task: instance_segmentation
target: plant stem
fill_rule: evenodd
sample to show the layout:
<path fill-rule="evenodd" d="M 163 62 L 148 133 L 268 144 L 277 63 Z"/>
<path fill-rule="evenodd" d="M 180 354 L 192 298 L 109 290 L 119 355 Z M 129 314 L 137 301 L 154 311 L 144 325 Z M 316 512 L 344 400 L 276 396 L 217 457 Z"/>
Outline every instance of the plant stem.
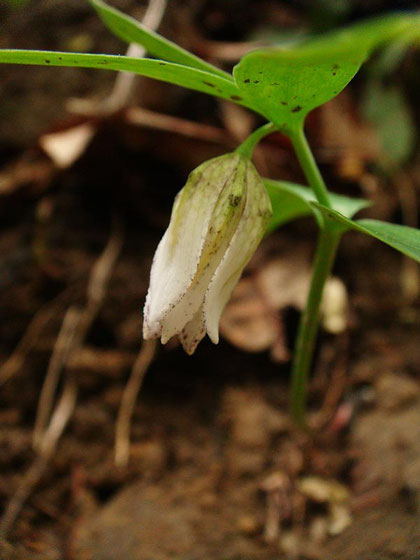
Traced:
<path fill-rule="evenodd" d="M 291 140 L 300 164 L 310 185 L 314 191 L 319 203 L 331 209 L 331 205 L 327 188 L 316 163 L 308 143 L 302 126 L 290 135 Z"/>
<path fill-rule="evenodd" d="M 267 123 L 257 129 L 248 136 L 245 141 L 241 143 L 235 151 L 250 159 L 251 159 L 255 147 L 258 143 L 263 138 L 267 135 L 277 130 L 277 129 L 273 123 Z"/>
<path fill-rule="evenodd" d="M 296 342 L 292 368 L 290 400 L 292 414 L 298 426 L 305 427 L 305 416 L 308 378 L 312 362 L 319 322 L 320 309 L 324 287 L 333 265 L 341 233 L 329 220 L 323 220 L 320 229 L 316 252 L 314 260 L 310 288 L 305 308 L 301 316 Z M 328 191 L 307 141 L 302 126 L 290 136 L 299 161 L 307 179 L 315 194 L 319 203 L 330 208 L 331 204 Z"/>
<path fill-rule="evenodd" d="M 320 230 L 313 268 L 310 288 L 305 308 L 301 316 L 296 343 L 292 367 L 292 375 L 290 396 L 291 410 L 294 418 L 299 426 L 305 427 L 305 416 L 308 377 L 312 361 L 319 321 L 320 308 L 324 286 L 333 265 L 337 248 L 341 235 L 339 231 L 328 227 L 328 223 Z"/>

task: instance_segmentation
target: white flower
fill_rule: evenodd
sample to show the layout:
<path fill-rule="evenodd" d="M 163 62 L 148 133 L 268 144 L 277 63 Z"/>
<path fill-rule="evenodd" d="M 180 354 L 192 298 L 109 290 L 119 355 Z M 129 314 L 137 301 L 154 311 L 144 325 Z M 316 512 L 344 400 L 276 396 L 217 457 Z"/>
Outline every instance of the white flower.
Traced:
<path fill-rule="evenodd" d="M 223 310 L 243 270 L 260 242 L 272 213 L 270 201 L 261 178 L 250 160 L 237 153 L 230 153 L 203 163 L 191 173 L 186 184 L 176 197 L 169 226 L 160 242 L 154 257 L 144 312 L 143 335 L 145 339 L 161 337 L 162 343 L 166 343 L 173 335 L 179 335 L 182 344 L 187 353 L 192 354 L 206 332 L 214 343 L 219 343 L 219 321 Z"/>

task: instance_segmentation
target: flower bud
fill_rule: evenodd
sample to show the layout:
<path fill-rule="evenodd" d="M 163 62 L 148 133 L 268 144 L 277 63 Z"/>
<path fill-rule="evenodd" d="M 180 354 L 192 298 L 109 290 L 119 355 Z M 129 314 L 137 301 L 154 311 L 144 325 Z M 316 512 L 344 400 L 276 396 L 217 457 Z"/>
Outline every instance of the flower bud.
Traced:
<path fill-rule="evenodd" d="M 144 310 L 143 336 L 147 339 L 161 337 L 162 343 L 166 343 L 173 335 L 179 335 L 182 344 L 187 353 L 192 354 L 206 332 L 215 344 L 219 338 L 219 321 L 223 310 L 244 268 L 260 242 L 272 213 L 270 201 L 261 178 L 250 160 L 237 153 L 230 153 L 205 162 L 191 173 L 184 188 L 178 193 L 173 207 L 170 224 L 157 248 L 152 265 L 149 289 Z"/>

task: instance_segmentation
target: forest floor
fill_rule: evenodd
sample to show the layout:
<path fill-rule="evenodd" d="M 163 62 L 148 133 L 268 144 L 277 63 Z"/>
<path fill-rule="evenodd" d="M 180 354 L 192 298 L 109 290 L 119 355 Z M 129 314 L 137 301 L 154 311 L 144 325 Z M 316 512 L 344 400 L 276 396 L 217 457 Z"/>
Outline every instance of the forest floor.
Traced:
<path fill-rule="evenodd" d="M 186 91 L 138 79 L 134 109 L 109 116 L 101 115 L 101 102 L 116 77 L 80 70 L 10 68 L 1 70 L 0 179 L 0 504 L 0 559 L 15 560 L 242 560 L 419 560 L 420 520 L 420 370 L 418 270 L 389 248 L 354 233 L 344 238 L 333 273 L 347 307 L 341 316 L 346 325 L 335 334 L 321 329 L 309 391 L 309 434 L 296 430 L 288 412 L 289 366 L 297 322 L 307 286 L 316 229 L 310 218 L 287 225 L 263 241 L 233 295 L 221 323 L 222 342 L 216 347 L 205 339 L 191 358 L 185 355 L 176 341 L 155 350 L 141 344 L 141 315 L 153 253 L 168 221 L 172 202 L 190 170 L 204 160 L 227 151 L 256 123 L 246 112 Z M 308 119 L 308 134 L 328 183 L 343 194 L 368 196 L 374 204 L 364 215 L 403 222 L 420 173 L 419 162 L 410 163 L 389 178 L 376 171 L 380 152 L 374 131 L 361 119 L 358 103 L 362 80 Z M 31 8 L 6 14 L 6 31 L 0 45 L 39 48 L 76 48 L 123 52 L 82 2 L 60 12 L 61 27 L 39 37 L 28 30 L 55 20 L 57 7 L 34 2 Z M 271 177 L 304 182 L 288 141 L 276 134 L 265 142 L 255 161 L 262 172 Z M 197 13 L 211 39 L 239 40 L 251 30 L 243 27 L 253 14 L 251 1 L 238 31 L 218 3 L 209 3 Z M 116 428 L 121 404 L 133 391 L 126 383 L 139 366 L 148 369 L 132 415 L 130 452 L 124 455 L 122 432 L 117 436 L 120 464 L 115 463 Z M 190 46 L 203 51 L 217 47 L 216 41 L 203 40 L 188 17 L 190 5 L 168 13 L 167 31 L 176 39 L 184 25 L 191 33 Z M 49 417 L 46 396 L 40 417 L 37 408 L 47 372 L 59 375 L 51 409 L 55 420 L 46 431 Z M 267 2 L 264 15 L 289 25 L 303 15 Z M 93 99 L 87 116 L 64 110 L 70 97 Z M 60 142 L 73 157 L 61 161 Z M 39 426 L 36 449 L 33 443 L 34 427 Z M 117 4 L 130 12 L 134 2 Z M 227 25 L 220 37 L 213 29 Z"/>

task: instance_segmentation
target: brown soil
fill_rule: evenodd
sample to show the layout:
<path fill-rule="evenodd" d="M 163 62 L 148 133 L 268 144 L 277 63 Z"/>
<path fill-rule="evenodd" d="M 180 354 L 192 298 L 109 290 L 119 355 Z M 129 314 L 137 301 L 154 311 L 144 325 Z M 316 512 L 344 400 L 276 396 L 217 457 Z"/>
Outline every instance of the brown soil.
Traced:
<path fill-rule="evenodd" d="M 349 291 L 349 327 L 339 336 L 321 332 L 310 389 L 309 420 L 315 430 L 309 435 L 294 428 L 287 410 L 289 365 L 287 358 L 297 326 L 298 305 L 293 297 L 273 311 L 275 320 L 260 327 L 278 330 L 265 351 L 249 353 L 235 347 L 223 339 L 217 348 L 205 339 L 193 357 L 187 357 L 175 341 L 159 349 L 147 373 L 133 416 L 129 463 L 121 468 L 114 464 L 115 424 L 123 392 L 140 347 L 141 315 L 153 252 L 167 223 L 172 201 L 190 169 L 201 161 L 231 148 L 227 131 L 226 142 L 185 136 L 174 131 L 137 126 L 124 115 L 94 120 L 95 136 L 81 157 L 71 166 L 59 171 L 37 145 L 37 139 L 52 126 L 60 130 L 84 120 L 64 114 L 65 100 L 72 96 L 104 96 L 112 84 L 112 76 L 99 73 L 11 68 L 1 94 L 0 157 L 4 164 L 0 174 L 0 361 L 3 383 L 0 395 L 0 501 L 5 508 L 37 460 L 31 444 L 37 403 L 63 318 L 71 305 L 83 308 L 91 269 L 107 243 L 115 220 L 122 224 L 122 251 L 110 273 L 109 285 L 82 345 L 73 356 L 57 388 L 61 391 L 67 374 L 78 386 L 76 405 L 63 435 L 0 547 L 0 559 L 57 560 L 214 560 L 362 560 L 420 559 L 419 535 L 420 481 L 419 299 L 409 300 L 401 288 L 401 278 L 411 278 L 399 254 L 380 244 L 352 233 L 344 239 L 334 271 Z M 63 49 L 83 31 L 93 51 L 122 52 L 83 2 L 59 12 L 64 32 L 52 29 L 48 38 L 32 32 L 58 17 L 53 6 L 34 1 L 25 11 L 5 12 L 6 32 L 0 45 Z M 378 204 L 369 215 L 401 221 L 398 192 L 371 170 L 375 151 L 356 160 L 358 177 L 344 176 L 343 152 L 331 153 L 318 125 L 326 115 L 319 110 L 309 123 L 309 133 L 329 182 L 345 193 L 371 192 Z M 250 30 L 245 15 L 235 27 L 221 2 L 179 3 L 180 14 L 170 8 L 165 29 L 175 37 L 184 24 L 191 34 L 182 40 L 203 48 L 202 37 L 220 40 L 245 40 Z M 218 128 L 229 127 L 237 116 L 221 111 L 216 102 L 171 87 L 171 101 L 165 100 L 165 86 L 139 81 L 141 105 Z M 287 277 L 299 246 L 307 264 L 313 251 L 315 227 L 308 219 L 287 226 L 264 240 L 245 276 L 250 283 L 271 262 Z M 302 180 L 288 144 L 280 137 L 267 142 L 264 173 L 297 181 Z M 266 2 L 255 24 L 262 25 L 272 16 L 277 21 L 297 22 L 309 19 L 303 9 Z M 352 122 L 355 146 L 365 129 L 354 124 L 358 107 L 351 94 Z M 307 268 L 292 265 L 298 286 Z M 401 171 L 414 179 L 419 170 L 412 163 Z M 252 294 L 245 302 L 252 318 L 257 300 Z M 242 348 L 252 334 L 252 329 L 240 331 Z M 237 331 L 225 333 L 229 340 L 240 338 Z M 350 98 L 342 97 L 337 106 L 347 107 Z M 119 6 L 129 11 L 134 3 L 119 2 Z M 245 2 L 250 15 L 256 10 L 252 2 Z M 228 329 L 240 328 L 231 320 Z"/>

